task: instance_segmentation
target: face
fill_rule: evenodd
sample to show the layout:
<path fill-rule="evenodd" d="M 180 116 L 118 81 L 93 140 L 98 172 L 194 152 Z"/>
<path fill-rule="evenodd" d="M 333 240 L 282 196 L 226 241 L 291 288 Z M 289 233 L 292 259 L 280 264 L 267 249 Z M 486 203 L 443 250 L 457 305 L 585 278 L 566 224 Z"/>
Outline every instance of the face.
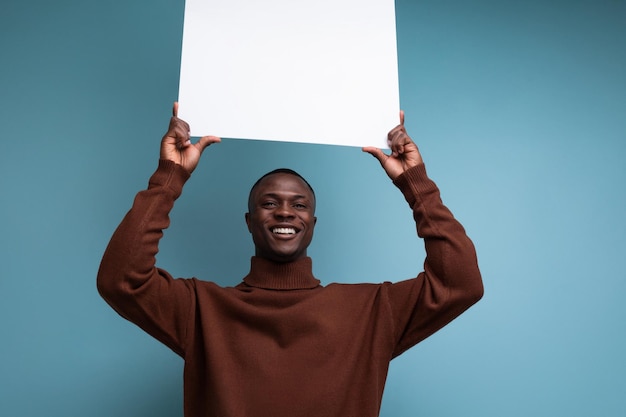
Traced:
<path fill-rule="evenodd" d="M 312 192 L 303 180 L 294 175 L 286 173 L 277 173 L 265 177 L 254 189 L 251 196 L 250 212 L 244 216 L 255 245 L 255 255 L 276 262 L 291 262 L 307 256 L 307 249 L 312 239 L 316 219 L 314 215 L 315 207 L 315 199 Z"/>

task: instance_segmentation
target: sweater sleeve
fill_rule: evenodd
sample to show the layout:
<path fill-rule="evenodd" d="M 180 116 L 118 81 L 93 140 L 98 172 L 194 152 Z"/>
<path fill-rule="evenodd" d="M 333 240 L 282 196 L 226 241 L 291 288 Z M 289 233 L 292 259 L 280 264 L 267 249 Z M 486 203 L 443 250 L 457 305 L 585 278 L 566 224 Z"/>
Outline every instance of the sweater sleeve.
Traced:
<path fill-rule="evenodd" d="M 418 236 L 424 239 L 426 254 L 423 271 L 417 278 L 388 285 L 389 296 L 394 325 L 395 345 L 393 357 L 397 356 L 443 327 L 479 300 L 483 294 L 483 286 L 474 246 L 462 226 L 442 202 L 439 190 L 433 181 L 428 178 L 424 165 L 421 164 L 408 170 L 397 178 L 394 183 L 403 193 L 413 212 Z"/>
<path fill-rule="evenodd" d="M 193 280 L 174 279 L 165 271 L 155 266 L 155 257 L 158 251 L 158 244 L 163 234 L 163 230 L 169 226 L 169 214 L 189 175 L 182 167 L 170 161 L 161 160 L 157 169 L 150 179 L 148 189 L 138 193 L 132 207 L 114 233 L 102 259 L 97 278 L 97 289 L 108 304 L 122 316 L 137 325 L 180 355 L 184 357 L 185 338 L 192 316 L 190 312 L 194 309 L 194 295 Z"/>

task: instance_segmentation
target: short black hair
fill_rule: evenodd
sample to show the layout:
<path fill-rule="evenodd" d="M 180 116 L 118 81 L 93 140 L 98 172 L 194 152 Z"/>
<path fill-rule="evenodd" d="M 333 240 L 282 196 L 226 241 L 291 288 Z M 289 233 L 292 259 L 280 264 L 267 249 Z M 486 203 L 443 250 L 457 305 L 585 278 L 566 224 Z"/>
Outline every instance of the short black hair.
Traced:
<path fill-rule="evenodd" d="M 248 211 L 251 212 L 253 204 L 252 203 L 252 196 L 255 189 L 259 184 L 262 180 L 269 176 L 276 174 L 286 174 L 293 175 L 301 179 L 305 183 L 312 193 L 315 199 L 315 192 L 312 187 L 309 183 L 304 177 L 294 170 L 287 168 L 277 168 L 263 175 L 255 182 L 251 188 L 249 193 L 248 204 Z"/>

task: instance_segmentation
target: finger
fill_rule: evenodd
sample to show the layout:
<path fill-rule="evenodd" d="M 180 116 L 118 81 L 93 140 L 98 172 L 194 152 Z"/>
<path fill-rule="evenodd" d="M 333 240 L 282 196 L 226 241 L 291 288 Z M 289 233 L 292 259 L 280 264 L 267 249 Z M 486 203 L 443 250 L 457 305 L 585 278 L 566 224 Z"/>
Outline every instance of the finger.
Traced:
<path fill-rule="evenodd" d="M 178 103 L 176 100 L 173 104 L 173 117 L 177 117 L 178 109 Z"/>
<path fill-rule="evenodd" d="M 186 123 L 179 123 L 172 129 L 173 131 L 175 136 L 178 137 L 185 139 L 189 139 L 191 137 L 189 127 Z"/>
<path fill-rule="evenodd" d="M 394 138 L 398 136 L 398 134 L 404 133 L 405 131 L 405 129 L 403 125 L 397 125 L 390 131 L 389 132 L 387 137 L 388 139 L 389 145 L 393 140 Z"/>
<path fill-rule="evenodd" d="M 183 149 L 188 146 L 191 142 L 190 141 L 191 137 L 186 127 L 181 125 L 182 124 L 177 124 L 168 132 L 167 136 L 174 138 L 174 142 L 179 149 Z"/>
<path fill-rule="evenodd" d="M 382 165 L 384 165 L 384 163 L 388 157 L 381 149 L 374 147 L 364 147 L 363 146 L 362 151 L 368 153 L 376 158 L 381 164 Z"/>
<path fill-rule="evenodd" d="M 168 136 L 174 136 L 178 135 L 189 136 L 190 134 L 190 127 L 188 123 L 182 120 L 175 117 L 172 117 L 170 121 L 169 131 L 168 132 Z"/>
<path fill-rule="evenodd" d="M 397 156 L 397 154 L 395 151 L 394 146 L 395 148 L 394 143 L 391 138 L 388 138 L 387 145 L 391 152 L 390 156 Z"/>
<path fill-rule="evenodd" d="M 401 109 L 399 114 L 400 118 L 400 125 L 404 126 L 404 111 L 402 110 Z"/>
<path fill-rule="evenodd" d="M 177 119 L 181 122 L 180 124 L 182 128 L 188 136 L 189 134 L 190 136 L 190 125 L 186 122 L 180 119 Z"/>
<path fill-rule="evenodd" d="M 176 144 L 177 148 L 181 150 L 185 149 L 186 148 L 191 145 L 191 140 L 189 139 L 185 139 L 179 138 L 181 139 L 177 139 Z"/>
<path fill-rule="evenodd" d="M 393 130 L 388 137 L 388 143 L 389 147 L 392 151 L 394 156 L 404 153 L 404 146 L 406 134 L 403 128 Z"/>
<path fill-rule="evenodd" d="M 200 138 L 196 145 L 195 145 L 201 153 L 204 149 L 212 144 L 221 142 L 221 138 L 214 136 L 205 136 Z"/>

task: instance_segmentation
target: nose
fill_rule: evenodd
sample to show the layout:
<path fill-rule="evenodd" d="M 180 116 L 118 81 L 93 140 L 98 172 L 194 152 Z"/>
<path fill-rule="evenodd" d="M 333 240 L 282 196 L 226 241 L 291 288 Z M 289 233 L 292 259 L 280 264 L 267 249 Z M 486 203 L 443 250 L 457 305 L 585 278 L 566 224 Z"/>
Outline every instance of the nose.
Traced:
<path fill-rule="evenodd" d="M 287 218 L 291 218 L 295 217 L 295 215 L 293 209 L 289 203 L 290 202 L 285 202 L 281 204 L 280 204 L 278 208 L 276 209 L 274 213 L 277 218 L 281 218 L 282 219 Z"/>

